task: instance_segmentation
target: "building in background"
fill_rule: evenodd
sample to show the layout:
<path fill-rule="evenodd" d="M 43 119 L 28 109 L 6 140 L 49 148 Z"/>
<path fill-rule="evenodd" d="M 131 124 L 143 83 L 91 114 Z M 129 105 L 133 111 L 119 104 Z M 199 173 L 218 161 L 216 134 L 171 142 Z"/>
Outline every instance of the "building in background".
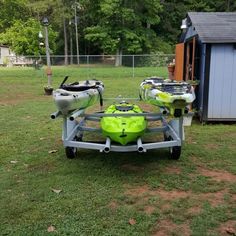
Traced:
<path fill-rule="evenodd" d="M 181 36 L 180 43 L 176 45 L 176 65 L 175 78 L 178 80 L 194 80 L 199 81 L 199 85 L 196 91 L 197 95 L 197 103 L 196 105 L 201 121 L 236 121 L 236 37 L 236 12 L 189 12 L 181 27 L 183 31 Z"/>
<path fill-rule="evenodd" d="M 5 67 L 8 63 L 8 59 L 10 55 L 11 52 L 10 51 L 9 47 L 5 45 L 0 45 L 0 67 L 1 65 L 4 66 L 5 64 Z"/>
<path fill-rule="evenodd" d="M 16 55 L 15 53 L 11 51 L 9 47 L 5 45 L 0 45 L 0 66 L 5 66 L 9 67 L 14 66 L 32 66 L 34 65 L 34 61 L 31 57 L 21 56 Z"/>

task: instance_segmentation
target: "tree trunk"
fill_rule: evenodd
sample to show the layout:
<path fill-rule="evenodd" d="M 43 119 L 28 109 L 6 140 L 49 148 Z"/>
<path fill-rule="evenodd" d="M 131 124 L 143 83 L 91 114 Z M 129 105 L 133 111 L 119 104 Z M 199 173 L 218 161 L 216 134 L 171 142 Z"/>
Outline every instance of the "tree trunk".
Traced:
<path fill-rule="evenodd" d="M 63 16 L 63 22 L 64 36 L 64 64 L 67 65 L 68 65 L 68 44 L 67 40 L 68 42 L 67 37 L 66 22 L 65 18 Z"/>
<path fill-rule="evenodd" d="M 70 26 L 70 63 L 72 66 L 73 62 L 73 44 L 72 33 L 72 29 Z"/>
<path fill-rule="evenodd" d="M 120 56 L 119 58 L 120 60 L 120 64 L 119 62 L 120 65 L 118 66 L 122 66 L 122 61 L 123 51 L 121 47 L 120 49 L 120 54 L 119 52 Z"/>
<path fill-rule="evenodd" d="M 227 10 L 225 11 L 229 12 L 230 10 L 230 0 L 227 0 Z"/>
<path fill-rule="evenodd" d="M 117 48 L 115 60 L 115 66 L 117 67 L 122 65 L 122 49 L 121 48 Z"/>

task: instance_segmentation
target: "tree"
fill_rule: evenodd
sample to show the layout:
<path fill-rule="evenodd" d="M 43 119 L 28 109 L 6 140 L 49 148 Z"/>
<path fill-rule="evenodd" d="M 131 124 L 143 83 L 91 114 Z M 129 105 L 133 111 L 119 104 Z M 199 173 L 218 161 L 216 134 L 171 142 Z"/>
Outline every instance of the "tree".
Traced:
<path fill-rule="evenodd" d="M 208 5 L 214 10 L 212 11 L 226 12 L 224 11 L 229 12 L 231 11 L 232 12 L 236 11 L 236 1 L 234 0 L 216 0 L 212 2 L 213 1 L 208 0 Z"/>
<path fill-rule="evenodd" d="M 184 0 L 180 2 L 181 1 L 173 0 L 164 0 L 166 1 L 162 1 L 163 10 L 160 14 L 160 22 L 155 28 L 155 32 L 159 32 L 159 36 L 166 41 L 173 45 L 178 41 L 178 38 L 181 33 L 180 27 L 183 19 L 185 18 L 188 11 L 212 11 L 212 7 L 209 7 L 208 0 Z"/>
<path fill-rule="evenodd" d="M 106 53 L 116 53 L 116 66 L 121 65 L 121 60 L 123 52 L 128 53 L 141 53 L 149 50 L 151 46 L 151 42 L 156 36 L 151 28 L 151 26 L 158 23 L 160 19 L 159 19 L 158 15 L 161 10 L 159 0 L 155 0 L 151 1 L 147 0 L 136 0 L 132 1 L 124 0 L 103 0 L 99 1 L 93 1 L 93 6 L 96 10 L 93 16 L 98 22 L 92 26 L 85 28 L 85 39 L 94 43 L 94 45 L 101 48 Z"/>
<path fill-rule="evenodd" d="M 16 20 L 27 20 L 28 17 L 29 19 L 30 13 L 30 12 L 26 5 L 27 1 L 28 0 L 0 0 L 0 33 L 5 31 L 5 30 L 13 25 Z M 24 12 L 24 14 L 21 13 Z"/>
<path fill-rule="evenodd" d="M 40 49 L 38 35 L 41 28 L 40 22 L 32 18 L 31 18 L 24 22 L 20 20 L 16 20 L 15 22 L 11 27 L 7 29 L 5 33 L 0 34 L 0 43 L 6 44 L 9 45 L 12 51 L 19 55 L 28 55 L 37 56 L 41 54 L 41 53 L 45 53 L 45 49 Z M 55 39 L 57 35 L 56 31 L 55 33 L 49 26 L 49 34 L 50 48 L 52 51 L 55 50 L 56 45 L 55 44 Z"/>
<path fill-rule="evenodd" d="M 52 28 L 56 30 L 58 33 L 63 35 L 63 37 L 58 37 L 57 46 L 57 48 L 60 48 L 61 43 L 62 44 L 64 45 L 65 65 L 69 64 L 68 63 L 68 41 L 67 30 L 68 20 L 71 16 L 71 5 L 72 1 L 68 0 L 40 0 L 38 1 L 30 0 L 29 4 L 28 2 L 28 7 L 32 10 L 33 16 L 39 20 L 40 21 L 43 16 L 46 16 L 50 18 L 50 22 L 52 26 Z"/>
<path fill-rule="evenodd" d="M 236 0 L 184 0 L 182 1 L 172 0 L 78 0 L 81 7 L 77 12 L 78 19 L 78 29 L 80 51 L 86 54 L 117 54 L 116 59 L 116 65 L 120 65 L 123 53 L 131 54 L 146 53 L 155 53 L 159 51 L 171 54 L 181 32 L 180 27 L 182 18 L 185 18 L 188 11 L 236 11 Z M 72 6 L 76 0 L 0 0 L 0 31 L 1 37 L 4 42 L 11 42 L 9 45 L 13 48 L 14 43 L 7 35 L 11 34 L 15 36 L 18 35 L 26 35 L 25 32 L 21 34 L 17 30 L 17 26 L 21 27 L 24 23 L 32 30 L 37 25 L 31 26 L 27 23 L 33 19 L 39 23 L 44 15 L 49 17 L 51 29 L 59 35 L 50 45 L 56 53 L 65 55 L 65 64 L 68 64 L 68 32 L 70 20 L 74 18 L 74 13 Z M 26 43 L 29 39 L 20 42 L 24 45 L 24 49 L 20 50 L 21 45 L 15 47 L 26 54 L 26 45 L 28 45 L 30 54 L 38 54 L 39 49 L 37 43 L 33 46 Z M 74 27 L 71 27 L 70 32 L 71 38 L 73 35 Z M 32 41 L 37 40 L 36 29 Z M 32 46 L 37 50 L 33 53 Z M 15 27 L 16 32 L 12 31 Z"/>

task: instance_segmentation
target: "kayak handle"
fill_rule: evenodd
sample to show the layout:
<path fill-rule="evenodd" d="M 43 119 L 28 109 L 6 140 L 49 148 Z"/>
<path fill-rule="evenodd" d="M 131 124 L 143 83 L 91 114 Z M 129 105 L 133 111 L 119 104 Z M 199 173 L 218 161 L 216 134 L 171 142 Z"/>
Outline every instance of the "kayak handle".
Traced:
<path fill-rule="evenodd" d="M 70 76 L 65 76 L 65 77 L 62 82 L 60 86 L 60 88 L 62 88 L 64 84 L 67 80 L 69 77 Z"/>

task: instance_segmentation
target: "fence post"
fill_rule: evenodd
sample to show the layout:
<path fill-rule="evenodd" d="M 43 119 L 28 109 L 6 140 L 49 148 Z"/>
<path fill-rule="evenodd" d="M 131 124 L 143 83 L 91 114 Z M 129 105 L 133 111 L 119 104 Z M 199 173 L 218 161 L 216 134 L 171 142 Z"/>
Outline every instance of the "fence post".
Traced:
<path fill-rule="evenodd" d="M 87 55 L 87 68 L 89 65 L 89 55 Z"/>
<path fill-rule="evenodd" d="M 89 80 L 89 55 L 87 55 L 87 77 Z"/>
<path fill-rule="evenodd" d="M 134 55 L 132 55 L 132 65 L 133 75 L 133 79 L 135 75 L 134 66 Z"/>

